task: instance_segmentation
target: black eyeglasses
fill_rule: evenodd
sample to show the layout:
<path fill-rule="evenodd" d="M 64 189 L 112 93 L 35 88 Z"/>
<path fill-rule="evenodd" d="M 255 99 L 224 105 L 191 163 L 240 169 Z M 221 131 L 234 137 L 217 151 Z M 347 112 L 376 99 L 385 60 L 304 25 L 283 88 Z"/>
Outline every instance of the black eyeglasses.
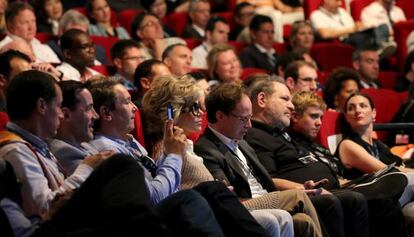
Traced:
<path fill-rule="evenodd" d="M 195 102 L 189 107 L 184 108 L 183 107 L 182 112 L 188 113 L 186 112 L 190 112 L 195 116 L 201 116 L 202 114 L 205 110 L 206 109 L 202 107 L 198 102 Z"/>
<path fill-rule="evenodd" d="M 229 114 L 234 117 L 240 120 L 243 124 L 247 124 L 252 118 L 252 115 L 245 116 L 241 116 L 234 114 L 230 112 Z"/>
<path fill-rule="evenodd" d="M 84 50 L 91 49 L 95 47 L 95 44 L 92 42 L 88 43 L 87 43 L 79 45 L 73 47 L 73 49 L 77 49 Z"/>

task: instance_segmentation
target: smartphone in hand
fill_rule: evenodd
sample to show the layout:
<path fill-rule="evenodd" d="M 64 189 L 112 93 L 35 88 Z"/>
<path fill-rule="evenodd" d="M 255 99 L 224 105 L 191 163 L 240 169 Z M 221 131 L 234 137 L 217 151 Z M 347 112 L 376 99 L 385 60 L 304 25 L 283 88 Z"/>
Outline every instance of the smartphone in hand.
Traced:
<path fill-rule="evenodd" d="M 170 102 L 169 104 L 168 102 L 167 107 L 167 116 L 168 120 L 173 120 L 174 117 L 173 108 Z"/>

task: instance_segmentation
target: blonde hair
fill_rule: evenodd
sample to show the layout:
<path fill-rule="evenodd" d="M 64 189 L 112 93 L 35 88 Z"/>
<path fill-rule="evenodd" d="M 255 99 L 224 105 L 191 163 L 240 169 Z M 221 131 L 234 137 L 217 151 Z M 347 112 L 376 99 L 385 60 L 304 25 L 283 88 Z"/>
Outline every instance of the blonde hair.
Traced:
<path fill-rule="evenodd" d="M 327 106 L 326 105 L 324 101 L 320 96 L 313 92 L 307 91 L 304 91 L 293 94 L 292 102 L 295 108 L 295 112 L 299 115 L 303 115 L 304 111 L 308 108 L 310 107 L 314 107 L 318 108 L 322 110 L 325 110 Z"/>
<path fill-rule="evenodd" d="M 293 23 L 292 26 L 289 37 L 289 42 L 292 48 L 295 48 L 297 43 L 297 37 L 299 32 L 302 28 L 309 27 L 312 31 L 313 29 L 311 23 L 308 21 L 299 21 Z"/>
<path fill-rule="evenodd" d="M 167 119 L 167 105 L 170 103 L 173 109 L 174 118 L 178 118 L 183 108 L 191 107 L 204 93 L 202 89 L 195 84 L 195 79 L 190 76 L 186 75 L 181 77 L 169 76 L 164 76 L 157 78 L 152 82 L 151 87 L 145 94 L 142 101 L 142 108 L 146 123 L 145 130 L 146 135 L 153 137 L 152 141 L 156 142 L 162 139 L 164 123 Z"/>
<path fill-rule="evenodd" d="M 218 44 L 214 46 L 213 47 L 209 52 L 207 56 L 208 74 L 210 80 L 217 79 L 215 80 L 220 80 L 218 75 L 216 73 L 218 57 L 221 53 L 231 50 L 234 51 L 234 47 L 231 46 L 226 44 Z"/>

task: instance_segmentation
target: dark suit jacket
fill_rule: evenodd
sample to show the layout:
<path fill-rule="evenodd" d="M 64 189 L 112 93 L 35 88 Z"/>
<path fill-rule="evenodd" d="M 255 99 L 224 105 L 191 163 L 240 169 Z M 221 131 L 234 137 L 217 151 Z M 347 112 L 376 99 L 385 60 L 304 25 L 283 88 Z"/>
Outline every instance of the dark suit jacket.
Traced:
<path fill-rule="evenodd" d="M 274 65 L 273 65 L 268 61 L 268 57 L 266 53 L 264 53 L 260 52 L 258 48 L 253 44 L 248 45 L 245 49 L 243 49 L 239 55 L 243 68 L 259 68 L 267 71 L 271 74 L 276 74 L 276 54 L 274 54 L 275 59 L 274 61 Z"/>
<path fill-rule="evenodd" d="M 203 136 L 199 138 L 194 147 L 194 151 L 204 159 L 204 163 L 216 180 L 225 180 L 228 184 L 233 186 L 236 193 L 240 198 L 251 198 L 252 196 L 248 181 L 239 163 L 240 162 L 235 154 L 208 128 L 207 128 Z M 276 189 L 272 180 L 266 170 L 259 161 L 253 149 L 242 139 L 239 143 L 239 148 L 246 158 L 252 170 L 254 175 L 265 189 L 269 192 L 275 191 Z"/>
<path fill-rule="evenodd" d="M 191 24 L 188 24 L 184 30 L 182 34 L 182 38 L 191 38 L 203 41 L 203 39 L 204 39 L 202 35 L 201 35 L 193 28 Z"/>

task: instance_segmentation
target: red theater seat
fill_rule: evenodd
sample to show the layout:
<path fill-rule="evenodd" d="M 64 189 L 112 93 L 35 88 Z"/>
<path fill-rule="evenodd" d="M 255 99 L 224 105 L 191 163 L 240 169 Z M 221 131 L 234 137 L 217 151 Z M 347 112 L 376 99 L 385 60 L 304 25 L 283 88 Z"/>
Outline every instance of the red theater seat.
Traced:
<path fill-rule="evenodd" d="M 337 139 L 340 139 L 337 134 L 341 134 L 340 127 L 340 113 L 336 112 L 337 111 L 326 110 L 322 118 L 322 124 L 316 140 L 318 142 L 327 148 L 329 148 L 332 153 L 336 149 L 336 145 L 341 141 Z M 331 145 L 328 144 L 331 143 Z"/>
<path fill-rule="evenodd" d="M 235 26 L 234 16 L 233 12 L 218 12 L 214 14 L 216 14 L 216 15 L 221 17 L 227 21 L 230 27 L 230 29 L 233 29 Z"/>
<path fill-rule="evenodd" d="M 119 41 L 120 40 L 116 37 L 108 37 L 94 36 L 90 36 L 91 40 L 96 44 L 98 44 L 104 47 L 107 58 L 110 62 L 111 65 L 111 55 L 110 50 L 115 43 Z"/>
<path fill-rule="evenodd" d="M 131 30 L 131 26 L 133 21 L 138 14 L 142 12 L 142 10 L 138 9 L 126 9 L 128 10 L 123 10 L 123 11 L 119 13 L 118 18 L 119 24 L 127 30 L 130 35 L 132 35 Z"/>
<path fill-rule="evenodd" d="M 35 37 L 37 39 L 42 43 L 45 43 L 50 40 L 54 38 L 54 36 L 48 33 L 38 32 Z"/>
<path fill-rule="evenodd" d="M 188 48 L 192 49 L 191 50 L 193 49 L 202 43 L 201 41 L 196 39 L 190 38 L 184 38 L 185 41 Z"/>
<path fill-rule="evenodd" d="M 237 55 L 241 52 L 241 50 L 247 46 L 247 45 L 248 44 L 239 42 L 233 41 L 229 41 L 228 44 L 234 47 L 234 49 Z"/>
<path fill-rule="evenodd" d="M 304 0 L 303 5 L 304 9 L 305 19 L 309 19 L 312 12 L 318 9 L 320 5 L 321 5 L 323 0 Z M 341 6 L 345 6 L 344 0 L 340 1 L 342 2 Z"/>
<path fill-rule="evenodd" d="M 325 43 L 315 43 L 311 49 L 310 53 L 313 59 L 315 59 L 321 66 L 322 70 L 328 73 L 339 66 L 352 67 L 352 55 L 354 51 L 353 47 L 349 45 L 335 42 L 329 42 Z"/>
<path fill-rule="evenodd" d="M 3 112 L 0 112 L 0 131 L 6 130 L 5 129 L 5 127 L 8 122 L 9 122 L 9 118 L 7 113 Z"/>
<path fill-rule="evenodd" d="M 376 123 L 388 123 L 391 121 L 395 114 L 399 109 L 402 102 L 398 92 L 388 89 L 374 89 L 368 88 L 370 89 L 362 89 L 361 92 L 371 97 L 374 103 L 377 112 L 376 119 Z"/>
<path fill-rule="evenodd" d="M 396 86 L 398 73 L 393 71 L 381 71 L 379 74 L 378 79 L 382 85 L 384 89 L 394 89 L 395 87 Z"/>
<path fill-rule="evenodd" d="M 359 21 L 361 16 L 361 13 L 363 9 L 364 8 L 373 2 L 373 0 L 353 0 L 350 4 L 351 15 L 355 21 Z"/>
<path fill-rule="evenodd" d="M 397 65 L 399 65 L 399 67 L 400 71 L 403 67 L 405 59 L 407 55 L 407 47 L 406 42 L 409 34 L 413 31 L 414 31 L 414 20 L 407 20 L 409 21 L 399 22 L 393 25 L 394 31 L 394 38 L 397 44 L 398 45 L 396 54 L 397 58 Z M 414 5 L 414 0 L 413 3 Z"/>
<path fill-rule="evenodd" d="M 405 15 L 407 19 L 413 19 L 414 17 L 414 1 L 410 0 L 399 0 L 394 3 L 401 8 L 404 12 Z"/>
<path fill-rule="evenodd" d="M 145 147 L 144 133 L 143 130 L 141 114 L 140 110 L 139 110 L 135 112 L 134 123 L 135 127 L 133 131 L 131 133 L 138 142 Z"/>
<path fill-rule="evenodd" d="M 285 53 L 287 50 L 288 52 L 288 43 L 284 42 L 286 43 L 273 43 L 272 47 L 273 47 L 278 55 Z"/>
<path fill-rule="evenodd" d="M 185 28 L 189 22 L 189 20 L 187 14 L 188 13 L 173 13 L 169 15 L 168 14 L 168 18 L 167 25 L 174 30 L 177 35 L 180 36 L 182 35 L 185 29 Z"/>
<path fill-rule="evenodd" d="M 243 68 L 242 71 L 241 80 L 243 81 L 247 79 L 250 75 L 259 73 L 263 73 L 267 74 L 270 73 L 262 69 L 256 68 Z"/>

